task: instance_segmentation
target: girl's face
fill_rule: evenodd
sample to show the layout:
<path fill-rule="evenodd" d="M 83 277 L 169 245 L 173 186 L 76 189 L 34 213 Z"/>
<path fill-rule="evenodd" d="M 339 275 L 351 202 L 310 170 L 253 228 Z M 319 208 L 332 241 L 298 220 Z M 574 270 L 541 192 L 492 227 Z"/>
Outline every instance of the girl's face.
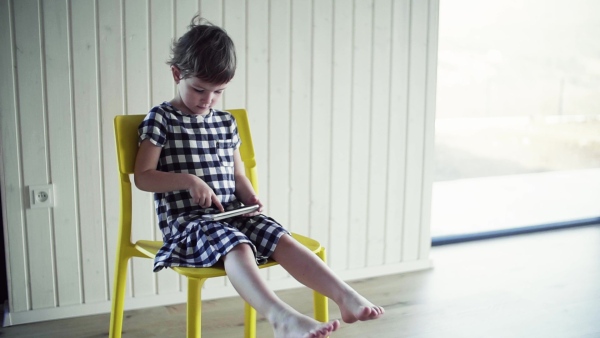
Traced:
<path fill-rule="evenodd" d="M 174 79 L 177 84 L 179 96 L 174 99 L 172 103 L 178 108 L 187 114 L 200 115 L 205 115 L 210 112 L 210 108 L 216 105 L 227 85 L 227 83 L 223 84 L 213 84 L 203 81 L 196 77 L 190 77 L 182 79 L 178 68 L 173 66 L 172 71 Z"/>

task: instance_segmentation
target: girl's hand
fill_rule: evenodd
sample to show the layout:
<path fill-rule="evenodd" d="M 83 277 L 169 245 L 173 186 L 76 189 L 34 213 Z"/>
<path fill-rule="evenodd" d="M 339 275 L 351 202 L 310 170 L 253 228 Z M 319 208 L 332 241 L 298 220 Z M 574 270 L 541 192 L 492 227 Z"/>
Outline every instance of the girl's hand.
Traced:
<path fill-rule="evenodd" d="M 192 198 L 193 202 L 197 204 L 203 208 L 208 208 L 212 205 L 223 213 L 224 209 L 215 193 L 205 182 L 196 176 L 192 175 L 192 182 L 188 190 Z"/>
<path fill-rule="evenodd" d="M 248 217 L 255 216 L 261 213 L 263 209 L 263 205 L 259 199 L 256 195 L 252 195 L 244 201 L 241 201 L 246 205 L 258 205 L 259 207 L 258 209 L 251 213 L 245 214 L 242 216 Z"/>

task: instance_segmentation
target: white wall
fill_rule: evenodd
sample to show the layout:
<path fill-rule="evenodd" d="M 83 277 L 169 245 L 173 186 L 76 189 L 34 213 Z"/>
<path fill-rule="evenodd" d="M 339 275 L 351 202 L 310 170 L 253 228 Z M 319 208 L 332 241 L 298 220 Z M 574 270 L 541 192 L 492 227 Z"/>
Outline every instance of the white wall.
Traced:
<path fill-rule="evenodd" d="M 171 39 L 182 35 L 193 14 L 200 9 L 205 17 L 226 29 L 237 45 L 239 64 L 237 75 L 227 90 L 221 107 L 249 109 L 258 160 L 261 195 L 271 215 L 294 231 L 319 239 L 328 250 L 328 262 L 345 280 L 429 268 L 431 183 L 437 44 L 438 0 L 413 0 L 327 0 L 312 1 L 256 0 L 150 1 L 144 0 L 70 1 L 0 0 L 0 84 L 1 172 L 10 301 L 9 323 L 14 324 L 109 311 L 118 215 L 118 188 L 112 122 L 116 114 L 145 114 L 151 106 L 171 98 L 175 90 L 166 65 Z M 136 260 L 131 267 L 129 309 L 185 301 L 185 282 L 170 271 L 153 274 L 150 260 Z M 160 238 L 154 220 L 150 193 L 135 193 L 134 238 Z M 30 209 L 27 186 L 53 183 L 56 206 L 51 209 Z M 206 282 L 204 299 L 235 294 L 224 278 Z M 275 289 L 297 286 L 282 270 L 272 270 L 264 274 Z"/>

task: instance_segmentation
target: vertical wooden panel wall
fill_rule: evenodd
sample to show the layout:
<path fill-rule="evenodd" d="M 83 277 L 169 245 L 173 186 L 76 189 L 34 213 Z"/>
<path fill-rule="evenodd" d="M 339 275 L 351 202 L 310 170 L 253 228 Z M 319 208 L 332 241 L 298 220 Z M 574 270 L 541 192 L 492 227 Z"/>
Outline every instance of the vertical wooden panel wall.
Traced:
<path fill-rule="evenodd" d="M 317 238 L 328 248 L 329 264 L 346 280 L 429 268 L 429 223 L 434 115 L 438 1 L 382 0 L 245 0 L 158 1 L 140 0 L 0 0 L 0 98 L 2 195 L 10 294 L 10 324 L 21 323 L 109 311 L 118 215 L 118 191 L 112 123 L 114 115 L 146 113 L 151 106 L 172 98 L 175 89 L 166 63 L 171 40 L 184 33 L 193 13 L 201 11 L 207 19 L 225 28 L 236 42 L 239 68 L 219 107 L 249 109 L 259 166 L 260 193 L 271 215 L 293 231 Z M 169 271 L 153 274 L 149 260 L 138 260 L 131 263 L 127 309 L 184 302 L 185 281 Z M 159 238 L 149 193 L 135 192 L 134 238 Z M 54 209 L 30 209 L 27 186 L 51 183 L 55 189 Z M 205 296 L 211 298 L 235 294 L 224 278 L 207 282 Z M 281 268 L 263 273 L 275 289 L 297 286 Z"/>

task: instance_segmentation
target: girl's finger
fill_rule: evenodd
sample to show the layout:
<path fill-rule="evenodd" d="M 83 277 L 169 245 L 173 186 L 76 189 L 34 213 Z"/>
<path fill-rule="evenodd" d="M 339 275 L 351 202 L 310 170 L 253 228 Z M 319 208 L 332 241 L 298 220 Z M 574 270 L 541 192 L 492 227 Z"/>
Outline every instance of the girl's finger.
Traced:
<path fill-rule="evenodd" d="M 218 198 L 215 194 L 212 194 L 210 197 L 212 202 L 217 209 L 222 212 L 224 211 L 224 209 Z"/>

